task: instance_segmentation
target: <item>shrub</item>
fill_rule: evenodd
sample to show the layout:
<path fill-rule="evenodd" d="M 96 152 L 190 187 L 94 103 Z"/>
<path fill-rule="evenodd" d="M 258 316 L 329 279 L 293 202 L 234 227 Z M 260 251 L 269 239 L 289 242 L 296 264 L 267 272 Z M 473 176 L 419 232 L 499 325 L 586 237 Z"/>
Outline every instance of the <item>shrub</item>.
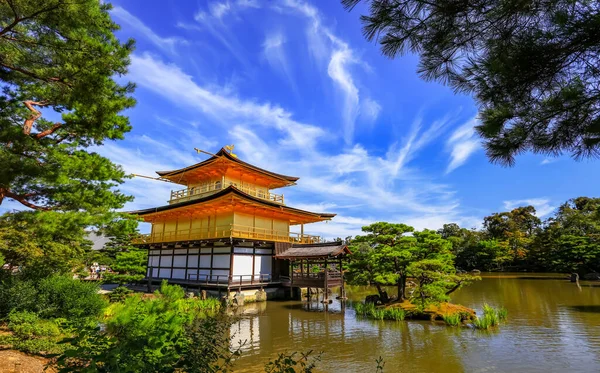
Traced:
<path fill-rule="evenodd" d="M 446 324 L 452 326 L 457 326 L 461 325 L 462 319 L 462 317 L 460 313 L 454 313 L 452 314 L 446 314 L 442 316 L 443 319 Z"/>
<path fill-rule="evenodd" d="M 129 295 L 133 293 L 133 291 L 124 286 L 119 286 L 113 290 L 108 296 L 111 303 L 119 302 L 123 302 Z"/>
<path fill-rule="evenodd" d="M 9 334 L 0 334 L 0 348 L 12 348 L 13 344 L 19 339 L 13 335 Z"/>
<path fill-rule="evenodd" d="M 8 327 L 15 335 L 17 337 L 21 339 L 30 339 L 36 337 L 55 337 L 60 335 L 60 330 L 58 325 L 54 321 L 39 319 L 35 313 L 25 311 L 17 312 L 10 312 Z"/>
<path fill-rule="evenodd" d="M 45 355 L 50 354 L 58 354 L 64 351 L 66 346 L 62 344 L 58 343 L 53 339 L 47 338 L 38 338 L 34 339 L 30 339 L 18 340 L 14 342 L 12 348 L 26 353 L 33 354 Z"/>
<path fill-rule="evenodd" d="M 202 320 L 207 320 L 212 317 L 211 310 L 218 310 L 217 301 L 213 299 L 205 301 L 184 298 L 184 291 L 181 287 L 164 282 L 160 290 L 155 293 L 156 297 L 143 299 L 140 293 L 127 297 L 123 303 L 115 303 L 109 307 L 108 315 L 105 319 L 105 327 L 101 330 L 97 325 L 78 329 L 71 343 L 73 348 L 58 359 L 58 365 L 64 372 L 79 371 L 81 366 L 93 366 L 102 365 L 105 371 L 142 372 L 171 372 L 188 363 L 195 369 L 189 371 L 219 371 L 208 369 L 203 370 L 197 366 L 200 362 L 190 362 L 185 356 L 203 356 L 204 362 L 210 361 L 217 364 L 212 357 L 217 356 L 223 360 L 230 354 L 229 345 L 218 338 L 225 338 L 226 334 L 220 334 L 220 324 L 216 324 L 210 330 L 208 321 L 204 325 Z M 203 335 L 204 328 L 209 331 Z M 206 341 L 214 341 L 212 345 Z"/>
<path fill-rule="evenodd" d="M 58 317 L 65 318 L 69 320 L 100 316 L 106 306 L 105 300 L 98 293 L 99 288 L 97 284 L 73 279 L 65 276 L 52 276 L 40 281 L 38 289 L 38 308 L 40 316 L 45 317 Z"/>
<path fill-rule="evenodd" d="M 20 311 L 34 311 L 36 308 L 38 303 L 37 296 L 38 292 L 34 283 L 30 281 L 21 280 L 18 276 L 13 276 L 12 275 L 4 277 L 0 283 L 0 319 L 3 319 L 7 317 L 11 311 L 15 310 Z"/>

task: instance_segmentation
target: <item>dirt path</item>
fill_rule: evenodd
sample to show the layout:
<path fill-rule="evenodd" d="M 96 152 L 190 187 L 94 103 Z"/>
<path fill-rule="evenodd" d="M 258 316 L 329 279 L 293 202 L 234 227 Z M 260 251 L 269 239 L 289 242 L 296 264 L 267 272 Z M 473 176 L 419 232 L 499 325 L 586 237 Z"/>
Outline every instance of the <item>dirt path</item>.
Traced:
<path fill-rule="evenodd" d="M 10 350 L 0 350 L 0 373 L 54 373 L 55 369 L 49 369 L 44 372 L 45 365 L 49 360 L 41 357 L 30 356 L 18 351 Z"/>

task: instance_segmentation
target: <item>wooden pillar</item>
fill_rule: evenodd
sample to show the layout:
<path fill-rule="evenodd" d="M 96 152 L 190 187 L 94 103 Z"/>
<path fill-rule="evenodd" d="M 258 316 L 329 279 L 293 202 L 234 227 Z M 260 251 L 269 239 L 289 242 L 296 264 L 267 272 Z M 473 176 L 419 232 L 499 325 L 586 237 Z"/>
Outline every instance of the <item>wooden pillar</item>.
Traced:
<path fill-rule="evenodd" d="M 324 303 L 328 303 L 328 272 L 327 261 L 325 258 L 324 282 L 323 301 Z"/>
<path fill-rule="evenodd" d="M 300 238 L 300 242 L 302 243 L 304 239 L 304 225 L 302 222 L 301 227 Z"/>
<path fill-rule="evenodd" d="M 342 300 L 345 300 L 346 298 L 345 288 L 344 275 L 342 264 L 342 259 L 340 256 L 339 263 L 339 268 L 341 279 L 341 293 L 340 295 Z"/>

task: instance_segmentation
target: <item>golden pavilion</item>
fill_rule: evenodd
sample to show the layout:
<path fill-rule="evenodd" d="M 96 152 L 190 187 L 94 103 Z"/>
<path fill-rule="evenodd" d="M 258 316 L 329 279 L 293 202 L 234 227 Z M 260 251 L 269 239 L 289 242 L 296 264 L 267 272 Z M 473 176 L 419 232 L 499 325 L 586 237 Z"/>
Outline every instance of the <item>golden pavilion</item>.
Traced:
<path fill-rule="evenodd" d="M 323 278 L 313 287 L 332 287 L 341 282 L 341 257 L 349 252 L 347 247 L 338 242 L 323 243 L 319 236 L 305 234 L 305 224 L 330 220 L 336 214 L 312 212 L 286 206 L 283 194 L 274 193 L 276 189 L 295 185 L 299 178 L 271 172 L 242 161 L 226 149 L 222 149 L 207 160 L 181 169 L 166 171 L 156 171 L 160 179 L 181 185 L 182 189 L 172 191 L 167 205 L 132 212 L 152 224 L 151 233 L 142 236 L 134 242 L 149 251 L 147 277 L 149 281 L 167 279 L 172 282 L 212 289 L 224 287 L 229 288 L 256 288 L 266 286 L 311 286 L 310 277 L 307 268 L 318 261 L 325 264 L 326 272 L 330 267 L 329 283 Z"/>

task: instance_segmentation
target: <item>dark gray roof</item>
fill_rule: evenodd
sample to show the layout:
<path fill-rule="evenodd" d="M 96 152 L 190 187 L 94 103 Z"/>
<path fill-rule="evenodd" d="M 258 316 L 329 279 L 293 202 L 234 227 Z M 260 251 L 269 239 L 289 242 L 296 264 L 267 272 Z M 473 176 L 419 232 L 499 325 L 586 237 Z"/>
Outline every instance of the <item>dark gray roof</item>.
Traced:
<path fill-rule="evenodd" d="M 330 243 L 304 244 L 294 244 L 286 251 L 277 255 L 276 258 L 281 259 L 290 259 L 313 258 L 330 258 L 342 255 L 352 254 L 346 245 L 339 242 L 332 242 Z"/>

